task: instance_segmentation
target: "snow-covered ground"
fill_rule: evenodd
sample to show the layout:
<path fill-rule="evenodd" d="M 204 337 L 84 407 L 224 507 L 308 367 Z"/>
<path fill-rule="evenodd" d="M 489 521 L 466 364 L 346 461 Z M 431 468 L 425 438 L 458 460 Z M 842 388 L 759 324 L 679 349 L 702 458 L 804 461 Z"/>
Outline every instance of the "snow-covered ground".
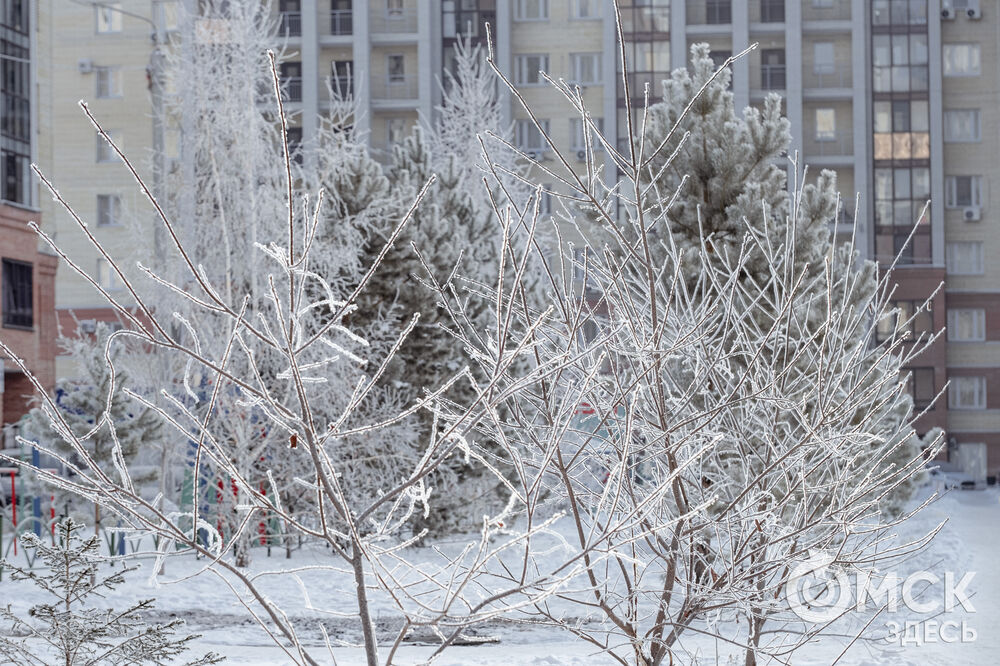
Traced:
<path fill-rule="evenodd" d="M 858 642 L 836 663 L 848 666 L 986 666 L 1000 663 L 1000 541 L 1000 492 L 993 489 L 985 491 L 954 491 L 933 504 L 908 526 L 905 535 L 918 536 L 943 520 L 949 521 L 928 549 L 899 566 L 901 579 L 912 571 L 955 572 L 958 577 L 971 570 L 976 574 L 969 588 L 975 613 L 959 610 L 939 616 L 920 616 L 904 610 L 890 617 L 876 619 L 872 629 L 889 620 L 963 621 L 977 633 L 976 641 L 898 646 Z M 205 563 L 190 558 L 171 560 L 158 588 L 148 583 L 148 571 L 134 574 L 131 584 L 115 592 L 108 601 L 114 604 L 138 598 L 156 597 L 159 620 L 177 616 L 186 619 L 190 631 L 203 634 L 196 644 L 197 651 L 213 650 L 227 656 L 230 664 L 285 664 L 292 660 L 265 635 L 221 579 L 209 573 L 182 581 Z M 497 644 L 452 647 L 435 663 L 448 666 L 519 664 L 535 666 L 597 666 L 614 663 L 559 629 L 504 623 L 483 628 L 481 632 L 500 638 Z M 314 606 L 351 609 L 351 577 L 326 571 L 300 575 Z M 305 604 L 303 588 L 276 574 L 264 584 L 265 591 L 296 619 L 312 645 L 321 646 L 320 635 L 310 635 L 307 628 L 318 615 Z M 258 548 L 252 568 L 257 572 L 276 571 L 288 566 L 300 567 L 327 561 L 323 553 L 297 552 L 291 561 L 277 555 L 268 559 Z M 793 663 L 814 666 L 834 664 L 845 644 L 831 637 L 809 647 L 794 658 Z M 36 591 L 22 583 L 13 583 L 6 577 L 0 584 L 0 600 L 22 610 L 39 599 Z M 726 648 L 706 641 L 687 646 L 706 664 L 735 664 Z M 350 619 L 328 617 L 323 620 L 332 635 L 346 642 L 358 642 L 356 626 Z M 360 648 L 337 648 L 336 663 L 347 666 L 364 663 Z M 416 663 L 431 652 L 432 647 L 413 645 L 404 650 L 400 663 Z M 387 604 L 376 599 L 377 623 L 394 623 Z"/>

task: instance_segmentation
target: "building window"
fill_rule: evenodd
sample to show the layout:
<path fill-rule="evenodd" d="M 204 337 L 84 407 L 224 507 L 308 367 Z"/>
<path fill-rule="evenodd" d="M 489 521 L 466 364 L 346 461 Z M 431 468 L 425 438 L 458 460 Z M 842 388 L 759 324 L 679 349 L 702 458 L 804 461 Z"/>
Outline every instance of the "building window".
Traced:
<path fill-rule="evenodd" d="M 818 42 L 814 44 L 814 57 L 813 70 L 815 74 L 831 74 L 835 72 L 834 44 L 831 42 Z"/>
<path fill-rule="evenodd" d="M 516 121 L 515 132 L 515 143 L 520 150 L 526 153 L 544 153 L 549 147 L 544 137 L 531 119 L 520 119 Z M 546 135 L 549 131 L 549 120 L 538 120 Z"/>
<path fill-rule="evenodd" d="M 288 127 L 286 131 L 286 140 L 288 148 L 288 152 L 291 160 L 299 164 L 303 162 L 302 146 L 303 144 L 303 131 L 302 127 Z"/>
<path fill-rule="evenodd" d="M 945 181 L 946 187 L 946 207 L 951 208 L 959 208 L 977 206 L 981 206 L 981 176 L 948 176 Z"/>
<path fill-rule="evenodd" d="M 879 160 L 891 160 L 928 159 L 930 155 L 929 140 L 929 106 L 927 100 L 900 100 L 896 101 L 876 101 L 873 106 L 874 118 L 874 132 L 873 137 L 874 159 Z"/>
<path fill-rule="evenodd" d="M 980 138 L 980 113 L 978 109 L 944 110 L 944 128 L 943 137 L 945 142 L 978 142 Z"/>
<path fill-rule="evenodd" d="M 601 59 L 603 55 L 599 52 L 592 53 L 580 53 L 572 54 L 574 82 L 580 85 L 591 85 L 600 84 L 602 80 Z"/>
<path fill-rule="evenodd" d="M 913 406 L 917 409 L 923 409 L 930 406 L 933 402 L 936 396 L 934 376 L 934 367 L 924 367 L 922 368 L 903 368 L 902 371 L 908 373 L 907 382 L 907 391 L 911 396 L 913 400 Z"/>
<path fill-rule="evenodd" d="M 100 5 L 95 5 L 96 27 L 96 32 L 100 34 L 121 32 L 123 16 L 121 2 L 114 3 L 103 3 Z"/>
<path fill-rule="evenodd" d="M 985 341 L 985 309 L 979 308 L 962 308 L 960 309 L 947 309 L 947 340 L 955 342 Z"/>
<path fill-rule="evenodd" d="M 516 56 L 515 65 L 515 83 L 518 85 L 541 85 L 545 82 L 540 72 L 548 70 L 548 54 L 533 54 L 531 55 L 520 55 Z"/>
<path fill-rule="evenodd" d="M 873 92 L 892 92 L 927 91 L 929 82 L 928 63 L 929 59 L 928 38 L 926 34 L 877 34 L 872 37 Z"/>
<path fill-rule="evenodd" d="M 97 220 L 98 226 L 114 226 L 119 224 L 121 220 L 121 200 L 119 195 L 113 194 L 99 194 L 97 197 Z"/>
<path fill-rule="evenodd" d="M 961 242 L 949 242 L 946 246 L 946 272 L 950 275 L 980 275 L 984 273 L 983 243 L 979 241 L 963 241 Z"/>
<path fill-rule="evenodd" d="M 950 377 L 948 396 L 949 409 L 986 409 L 986 378 L 982 376 L 965 377 Z"/>
<path fill-rule="evenodd" d="M 899 338 L 911 341 L 917 340 L 921 335 L 925 339 L 934 333 L 933 314 L 930 303 L 926 303 L 922 301 L 903 300 L 890 302 L 890 310 L 877 322 L 876 333 L 876 338 L 878 342 Z"/>
<path fill-rule="evenodd" d="M 5 2 L 0 2 L 0 25 L 21 33 L 27 34 L 29 27 L 29 0 L 8 0 Z"/>
<path fill-rule="evenodd" d="M 114 291 L 121 288 L 122 284 L 117 273 L 105 259 L 97 259 L 97 283 L 104 289 L 110 291 Z"/>
<path fill-rule="evenodd" d="M 284 100 L 294 102 L 301 102 L 302 98 L 302 66 L 301 62 L 286 62 L 280 64 L 280 77 L 284 93 Z"/>
<path fill-rule="evenodd" d="M 547 216 L 551 214 L 552 205 L 551 184 L 543 184 L 542 188 L 539 194 L 539 215 L 543 215 Z"/>
<path fill-rule="evenodd" d="M 573 0 L 573 18 L 580 19 L 597 19 L 602 17 L 602 0 Z"/>
<path fill-rule="evenodd" d="M 3 315 L 3 323 L 4 327 L 31 328 L 33 324 L 33 267 L 30 263 L 4 258 L 2 262 L 3 297 L 2 301 Z"/>
<path fill-rule="evenodd" d="M 389 83 L 405 83 L 405 62 L 403 54 L 392 54 L 387 56 L 387 75 Z"/>
<path fill-rule="evenodd" d="M 706 24 L 727 24 L 731 23 L 732 13 L 731 0 L 706 0 Z"/>
<path fill-rule="evenodd" d="M 389 147 L 401 143 L 405 138 L 408 124 L 406 118 L 388 118 L 386 122 L 387 141 Z"/>
<path fill-rule="evenodd" d="M 783 49 L 765 49 L 761 51 L 761 88 L 765 90 L 783 90 L 786 86 L 786 78 L 785 53 Z"/>
<path fill-rule="evenodd" d="M 28 205 L 31 201 L 31 194 L 30 185 L 31 181 L 30 162 L 30 156 L 9 150 L 3 150 L 0 165 L 2 169 L 2 199 L 6 201 Z"/>
<path fill-rule="evenodd" d="M 96 160 L 100 163 L 112 162 L 117 160 L 118 156 L 114 149 L 98 131 L 96 136 L 97 142 Z M 115 144 L 122 149 L 121 130 L 107 130 L 106 133 Z"/>
<path fill-rule="evenodd" d="M 396 18 L 403 16 L 403 0 L 386 0 L 386 5 L 387 17 Z"/>
<path fill-rule="evenodd" d="M 515 0 L 515 19 L 524 21 L 533 20 L 544 20 L 548 19 L 548 0 Z"/>
<path fill-rule="evenodd" d="M 821 108 L 815 110 L 816 141 L 834 141 L 836 133 L 835 109 L 831 108 Z"/>
<path fill-rule="evenodd" d="M 353 91 L 352 78 L 353 64 L 353 60 L 331 61 L 331 88 L 335 94 L 345 97 L 352 95 Z"/>
<path fill-rule="evenodd" d="M 924 211 L 927 200 L 930 196 L 930 172 L 928 167 L 902 167 L 898 168 L 875 168 L 875 222 L 877 226 L 898 226 L 905 227 L 907 231 L 916 223 Z M 928 220 L 920 219 L 919 224 L 926 224 Z"/>
<path fill-rule="evenodd" d="M 582 118 L 570 118 L 571 142 L 571 148 L 578 153 L 586 150 L 586 145 L 583 128 L 584 124 Z M 597 137 L 596 134 L 603 131 L 603 118 L 591 118 L 592 135 L 591 140 L 592 148 L 595 152 L 603 150 L 603 145 Z M 592 130 L 596 125 L 596 131 Z"/>
<path fill-rule="evenodd" d="M 980 44 L 944 44 L 942 50 L 943 72 L 945 76 L 975 76 L 980 74 Z"/>
<path fill-rule="evenodd" d="M 122 96 L 122 80 L 120 68 L 116 67 L 95 67 L 96 93 L 97 98 L 113 98 Z"/>
<path fill-rule="evenodd" d="M 785 21 L 785 0 L 760 0 L 761 21 L 765 23 L 780 23 Z"/>

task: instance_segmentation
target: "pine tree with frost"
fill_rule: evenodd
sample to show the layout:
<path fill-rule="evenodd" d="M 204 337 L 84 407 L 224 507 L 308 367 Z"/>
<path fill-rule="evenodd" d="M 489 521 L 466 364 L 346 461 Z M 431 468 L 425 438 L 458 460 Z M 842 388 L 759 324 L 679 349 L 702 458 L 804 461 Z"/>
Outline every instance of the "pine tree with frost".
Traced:
<path fill-rule="evenodd" d="M 522 174 L 513 153 L 500 139 L 510 140 L 509 132 L 502 127 L 495 77 L 485 64 L 481 50 L 462 39 L 456 45 L 454 67 L 445 73 L 443 100 L 434 123 L 418 125 L 403 141 L 393 147 L 384 177 L 403 214 L 427 186 L 403 233 L 359 303 L 362 316 L 381 316 L 398 328 L 417 312 L 421 316 L 386 374 L 385 382 L 413 400 L 441 385 L 468 363 L 464 349 L 447 330 L 448 316 L 430 285 L 452 291 L 466 303 L 466 313 L 483 332 L 495 327 L 494 310 L 479 296 L 495 285 L 499 272 L 504 231 L 493 212 L 493 200 L 505 204 L 508 195 L 520 200 L 526 189 L 517 176 Z M 458 453 L 452 457 L 431 476 L 433 504 L 429 515 L 417 524 L 438 532 L 474 528 L 488 511 L 498 503 L 500 483 L 477 462 Z M 378 254 L 392 230 L 391 217 L 378 226 L 364 227 L 364 255 L 369 261 Z M 468 403 L 474 395 L 465 383 L 457 384 L 446 396 L 459 405 Z M 421 414 L 416 433 L 426 438 L 434 424 L 430 412 Z M 526 301 L 537 301 L 537 281 L 528 276 L 524 281 Z M 496 184 L 491 188 L 483 181 L 492 171 L 502 176 L 503 188 Z M 508 231 L 513 235 L 522 234 L 522 228 Z"/>
<path fill-rule="evenodd" d="M 176 619 L 164 624 L 149 624 L 143 617 L 155 608 L 153 599 L 143 600 L 122 610 L 109 607 L 97 601 L 124 583 L 126 574 L 135 568 L 112 568 L 109 574 L 102 573 L 102 565 L 108 561 L 98 554 L 98 536 L 83 539 L 77 534 L 84 526 L 67 518 L 56 526 L 56 544 L 49 544 L 29 531 L 21 537 L 26 548 L 34 552 L 44 566 L 25 570 L 6 561 L 1 565 L 9 571 L 13 581 L 27 581 L 46 594 L 47 601 L 33 605 L 25 618 L 16 615 L 9 605 L 0 609 L 0 619 L 9 624 L 9 630 L 0 636 L 0 656 L 12 663 L 36 666 L 121 666 L 145 664 L 176 664 L 198 634 L 178 638 L 177 633 L 184 620 Z M 212 652 L 202 657 L 185 663 L 189 666 L 219 663 L 223 658 Z"/>
<path fill-rule="evenodd" d="M 149 409 L 133 401 L 121 389 L 130 379 L 121 346 L 107 346 L 108 340 L 113 332 L 108 324 L 98 322 L 93 338 L 85 334 L 60 339 L 61 348 L 77 363 L 78 376 L 74 378 L 59 378 L 56 383 L 55 396 L 59 414 L 50 414 L 48 407 L 42 404 L 30 410 L 21 423 L 21 437 L 59 453 L 72 467 L 80 464 L 80 451 L 70 443 L 69 431 L 82 440 L 84 452 L 110 475 L 127 467 L 132 470 L 143 448 L 157 446 L 163 435 L 162 420 Z M 51 491 L 58 494 L 60 504 L 73 495 L 56 487 Z M 139 483 L 151 481 L 152 474 L 134 474 L 133 480 Z M 95 505 L 95 529 L 100 529 L 100 512 Z M 107 363 L 106 353 L 110 354 L 111 366 Z"/>
<path fill-rule="evenodd" d="M 670 227 L 669 238 L 685 256 L 681 271 L 692 281 L 703 269 L 701 256 L 711 257 L 720 265 L 734 263 L 744 252 L 742 307 L 750 308 L 762 323 L 781 322 L 791 333 L 785 356 L 793 364 L 803 357 L 801 345 L 824 344 L 809 335 L 825 318 L 825 270 L 851 282 L 849 306 L 863 311 L 872 299 L 877 279 L 874 262 L 861 260 L 852 246 L 837 247 L 831 234 L 840 203 L 833 171 L 822 171 L 816 181 L 794 188 L 799 194 L 791 196 L 785 171 L 778 166 L 786 157 L 791 140 L 790 122 L 781 114 L 781 97 L 770 93 L 761 108 L 748 107 L 738 116 L 730 86 L 731 72 L 727 66 L 719 73 L 706 44 L 694 44 L 691 49 L 691 68 L 678 68 L 663 84 L 663 102 L 649 106 L 645 143 L 648 150 L 663 146 L 649 161 L 646 184 L 656 189 L 663 215 Z M 764 247 L 776 247 L 787 241 L 794 247 L 793 261 L 781 267 L 787 277 L 785 288 L 792 289 L 792 281 L 800 279 L 796 306 L 790 314 L 776 310 L 761 289 L 775 269 Z M 905 393 L 884 407 L 883 431 L 888 438 L 912 412 L 912 400 Z M 718 455 L 720 478 L 712 481 L 724 487 L 726 475 L 742 473 L 738 464 L 729 464 L 728 458 L 739 459 L 737 449 L 744 444 L 754 447 L 752 439 Z M 915 488 L 912 482 L 899 487 L 883 504 L 888 511 L 897 513 Z M 646 238 L 654 261 L 667 254 L 663 230 L 653 227 Z M 909 440 L 887 464 L 900 464 L 919 452 L 917 439 Z M 859 328 L 847 344 L 855 349 L 868 343 L 866 331 Z M 671 267 L 665 267 L 658 279 L 670 280 Z M 853 463 L 862 468 L 870 462 L 863 457 Z M 793 163 L 790 170 L 799 178 L 798 164 Z M 756 241 L 745 243 L 748 231 Z M 835 396 L 840 387 L 830 387 Z"/>

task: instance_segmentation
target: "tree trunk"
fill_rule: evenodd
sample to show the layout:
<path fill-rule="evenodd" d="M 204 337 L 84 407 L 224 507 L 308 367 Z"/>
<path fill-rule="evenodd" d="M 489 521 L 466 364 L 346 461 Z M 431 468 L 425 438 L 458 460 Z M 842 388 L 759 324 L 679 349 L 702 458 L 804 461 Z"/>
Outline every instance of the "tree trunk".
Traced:
<path fill-rule="evenodd" d="M 355 576 L 357 600 L 364 639 L 367 666 L 378 666 L 378 659 L 377 640 L 371 618 L 365 583 L 365 578 L 361 548 L 358 542 L 352 543 L 351 560 Z"/>

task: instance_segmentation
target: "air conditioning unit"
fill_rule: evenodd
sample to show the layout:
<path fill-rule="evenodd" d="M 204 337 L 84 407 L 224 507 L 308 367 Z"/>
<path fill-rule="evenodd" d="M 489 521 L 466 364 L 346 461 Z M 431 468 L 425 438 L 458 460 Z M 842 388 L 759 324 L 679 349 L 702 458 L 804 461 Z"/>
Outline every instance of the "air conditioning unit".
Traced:
<path fill-rule="evenodd" d="M 956 17 L 956 12 L 954 8 L 950 7 L 944 7 L 941 11 L 941 16 L 942 20 L 954 20 Z"/>
<path fill-rule="evenodd" d="M 577 150 L 576 155 L 578 160 L 583 161 L 586 159 L 586 151 L 581 149 L 582 150 Z"/>
<path fill-rule="evenodd" d="M 78 62 L 78 72 L 81 74 L 88 74 L 92 73 L 94 66 L 92 59 L 79 59 Z"/>
<path fill-rule="evenodd" d="M 529 150 L 525 152 L 529 159 L 535 161 L 539 161 L 542 156 L 542 152 L 538 150 Z"/>
<path fill-rule="evenodd" d="M 92 319 L 87 319 L 79 321 L 79 329 L 81 333 L 87 334 L 91 334 L 95 333 L 96 329 L 96 321 Z"/>
<path fill-rule="evenodd" d="M 981 10 L 978 4 L 974 7 L 969 7 L 966 11 L 968 18 L 972 20 L 981 20 L 982 16 Z"/>
<path fill-rule="evenodd" d="M 970 206 L 963 209 L 963 219 L 967 222 L 976 222 L 981 220 L 981 207 L 977 206 Z"/>

